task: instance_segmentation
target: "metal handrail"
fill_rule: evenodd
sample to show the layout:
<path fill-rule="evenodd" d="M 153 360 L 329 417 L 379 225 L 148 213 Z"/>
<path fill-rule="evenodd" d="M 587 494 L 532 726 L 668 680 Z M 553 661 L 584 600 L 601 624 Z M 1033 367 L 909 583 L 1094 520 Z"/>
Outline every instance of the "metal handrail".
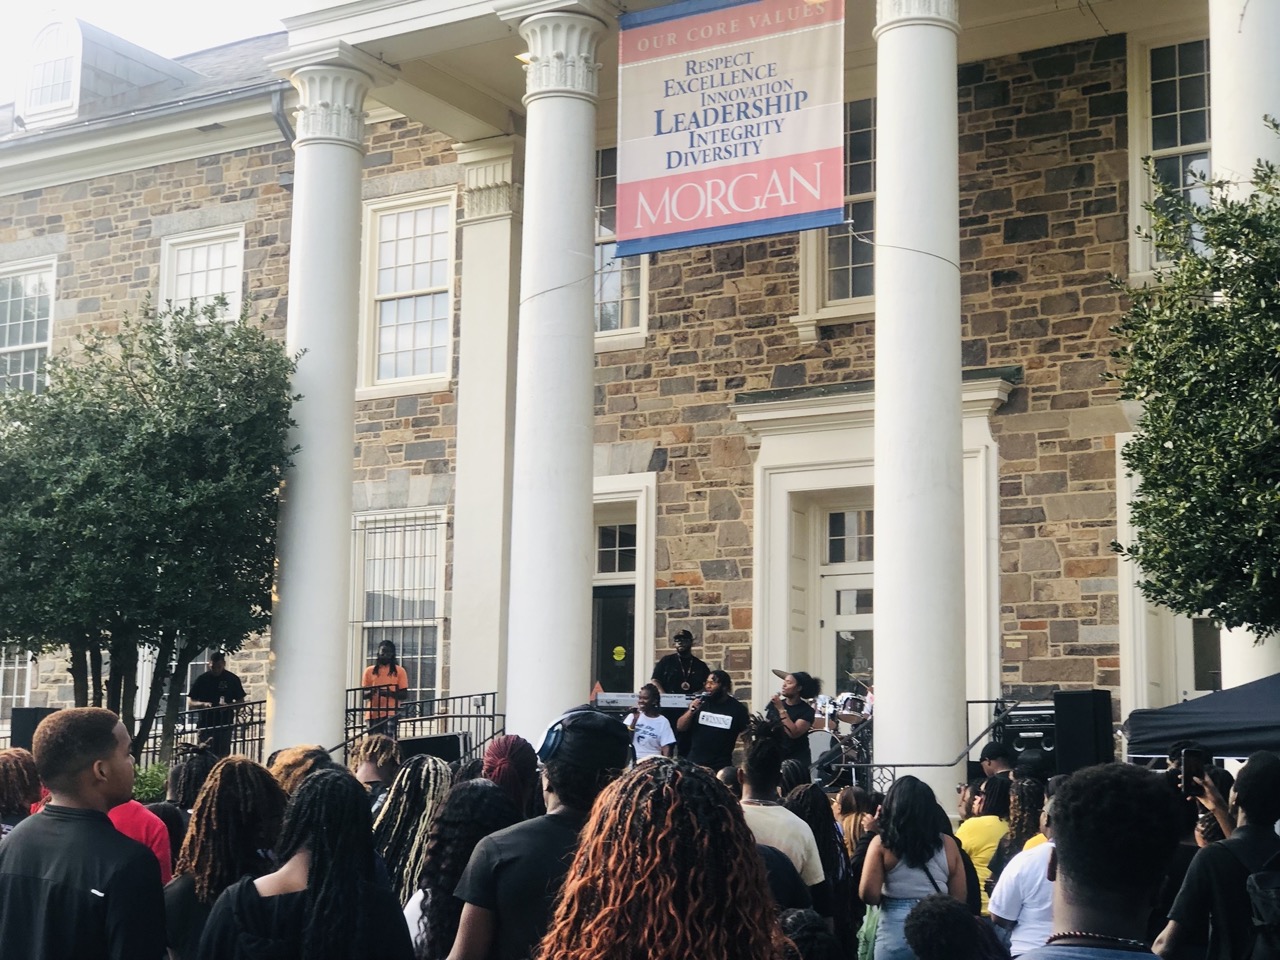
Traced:
<path fill-rule="evenodd" d="M 997 714 L 975 737 L 971 738 L 955 759 L 949 762 L 891 763 L 875 763 L 870 766 L 890 768 L 904 767 L 915 768 L 948 768 L 958 765 L 961 761 L 966 759 L 974 746 L 1007 717 L 1009 713 L 1024 701 L 1013 701 L 1005 711 Z M 1009 702 L 1005 700 L 980 700 L 976 701 L 966 701 L 966 705 L 972 704 L 991 703 L 1001 704 Z M 858 766 L 855 764 L 832 764 L 832 768 Z"/>

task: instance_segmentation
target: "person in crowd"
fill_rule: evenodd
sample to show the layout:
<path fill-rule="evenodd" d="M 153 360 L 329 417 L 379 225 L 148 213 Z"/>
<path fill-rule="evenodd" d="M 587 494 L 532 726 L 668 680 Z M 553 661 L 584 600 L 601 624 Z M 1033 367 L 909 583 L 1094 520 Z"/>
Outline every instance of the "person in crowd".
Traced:
<path fill-rule="evenodd" d="M 793 758 L 786 758 L 782 762 L 779 792 L 784 797 L 798 787 L 813 782 L 812 778 L 809 773 L 809 769 L 800 761 Z M 782 740 L 785 755 L 787 747 L 787 742 L 784 736 Z"/>
<path fill-rule="evenodd" d="M 486 747 L 481 769 L 481 776 L 501 787 L 516 806 L 521 819 L 529 816 L 534 794 L 538 788 L 537 755 L 532 745 L 520 736 L 508 734 L 497 737 Z"/>
<path fill-rule="evenodd" d="M 937 893 L 948 894 L 963 903 L 966 898 L 966 882 L 959 847 L 954 839 L 939 831 L 939 806 L 931 788 L 916 777 L 908 775 L 896 780 L 888 792 L 879 819 L 881 833 L 870 842 L 860 880 L 860 897 L 864 904 L 881 906 L 875 937 L 875 960 L 914 960 L 904 934 L 904 924 L 909 911 L 924 897 Z"/>
<path fill-rule="evenodd" d="M 776 722 L 784 744 L 784 759 L 794 759 L 803 765 L 807 777 L 812 761 L 808 736 L 815 717 L 815 711 L 807 701 L 817 697 L 821 691 L 821 681 L 802 671 L 789 673 L 776 669 L 772 672 L 782 680 L 780 692 L 773 695 L 765 713 L 766 719 Z"/>
<path fill-rule="evenodd" d="M 129 733 L 113 712 L 98 708 L 67 708 L 46 716 L 35 730 L 33 752 L 39 777 L 52 794 L 43 811 L 20 822 L 0 844 L 0 950 L 4 956 L 29 960 L 160 960 L 165 954 L 162 887 L 157 859 L 147 848 L 117 831 L 106 814 L 132 796 L 134 769 Z"/>
<path fill-rule="evenodd" d="M 160 869 L 162 883 L 167 884 L 171 879 L 173 866 L 169 831 L 162 820 L 137 800 L 131 798 L 108 811 L 108 816 L 114 826 L 123 834 L 148 847 L 155 856 Z"/>
<path fill-rule="evenodd" d="M 1167 918 L 1192 861 L 1203 843 L 1200 833 L 1201 818 L 1199 814 L 1201 808 L 1194 799 L 1183 796 L 1178 777 L 1169 775 L 1166 770 L 1165 783 L 1180 813 L 1179 824 L 1180 838 L 1172 861 L 1160 888 L 1147 928 L 1147 941 L 1154 943 L 1167 924 Z M 1170 960 L 1204 960 L 1208 955 L 1208 925 L 1195 925 L 1182 930 L 1176 946 L 1171 948 Z M 1205 814 L 1211 824 L 1217 826 L 1212 814 Z"/>
<path fill-rule="evenodd" d="M 174 880 L 164 888 L 165 918 L 171 960 L 196 960 L 202 935 L 214 903 L 226 888 L 244 876 L 260 877 L 275 869 L 268 853 L 277 845 L 288 796 L 266 768 L 247 758 L 234 756 L 220 760 L 210 774 L 194 806 L 187 836 L 177 857 Z"/>
<path fill-rule="evenodd" d="M 166 777 L 166 801 L 179 811 L 183 821 L 184 833 L 197 797 L 206 780 L 219 758 L 214 752 L 206 747 L 181 744 L 177 747 L 178 754 Z"/>
<path fill-rule="evenodd" d="M 957 785 L 957 806 L 959 821 L 963 822 L 974 816 L 974 804 L 981 791 L 982 785 L 985 781 L 985 776 L 971 780 L 967 783 Z"/>
<path fill-rule="evenodd" d="M 1015 957 L 1044 945 L 1053 931 L 1052 902 L 1052 885 L 1048 877 L 1048 866 L 1053 847 L 1048 842 L 1022 851 L 1012 857 L 1002 872 L 990 897 L 990 917 L 993 924 L 1008 932 L 1010 952 Z M 1049 839 L 1052 834 L 1052 800 L 1040 812 L 1039 832 Z"/>
<path fill-rule="evenodd" d="M 816 908 L 824 917 L 833 917 L 832 892 L 828 886 L 816 838 L 807 823 L 783 806 L 779 794 L 782 760 L 782 742 L 776 731 L 776 726 L 765 721 L 757 721 L 753 726 L 745 763 L 742 773 L 743 793 L 741 804 L 744 819 L 759 843 L 778 849 L 789 858 L 810 891 Z"/>
<path fill-rule="evenodd" d="M 169 801 L 160 801 L 143 805 L 147 810 L 159 819 L 165 828 L 169 842 L 169 861 L 171 865 L 176 863 L 186 833 L 187 823 L 178 807 Z"/>
<path fill-rule="evenodd" d="M 965 878 L 966 905 L 974 916 L 981 916 L 980 885 L 976 870 L 970 857 L 961 845 L 956 841 L 959 851 Z M 936 811 L 938 828 L 939 832 L 955 840 L 955 831 L 951 819 L 940 804 Z"/>
<path fill-rule="evenodd" d="M 783 934 L 792 942 L 797 960 L 845 960 L 847 955 L 841 946 L 841 941 L 831 933 L 822 917 L 811 909 L 785 909 L 780 916 L 780 924 Z"/>
<path fill-rule="evenodd" d="M 450 762 L 450 766 L 452 777 L 452 782 L 455 786 L 459 783 L 483 777 L 484 762 L 482 757 L 471 757 Z"/>
<path fill-rule="evenodd" d="M 400 769 L 402 760 L 399 744 L 393 739 L 383 734 L 371 734 L 356 744 L 349 753 L 348 767 L 369 792 L 372 813 L 376 815 L 385 799 L 385 795 Z"/>
<path fill-rule="evenodd" d="M 197 711 L 195 718 L 202 743 L 206 744 L 217 757 L 224 757 L 230 754 L 236 720 L 236 710 L 233 704 L 245 702 L 246 693 L 240 679 L 226 668 L 226 654 L 216 650 L 209 653 L 208 669 L 193 681 L 188 692 L 188 709 Z"/>
<path fill-rule="evenodd" d="M 453 894 L 465 903 L 449 960 L 526 960 L 546 931 L 555 900 L 578 845 L 580 832 L 598 796 L 629 762 L 631 733 L 622 722 L 584 705 L 569 711 L 551 725 L 538 752 L 543 764 L 542 781 L 547 813 L 489 835 L 478 843 Z M 635 870 L 628 871 L 629 879 L 634 880 Z"/>
<path fill-rule="evenodd" d="M 686 761 L 658 758 L 637 766 L 605 790 L 583 830 L 581 840 L 538 956 L 560 960 L 598 960 L 621 957 L 643 957 L 647 960 L 783 960 L 785 945 L 755 843 L 739 810 L 709 772 Z"/>
<path fill-rule="evenodd" d="M 267 765 L 270 771 L 288 795 L 292 796 L 305 778 L 315 771 L 335 765 L 329 754 L 321 745 L 299 745 L 278 750 L 270 757 Z"/>
<path fill-rule="evenodd" d="M 718 780 L 726 787 L 736 800 L 740 800 L 742 795 L 742 786 L 738 768 L 734 766 L 731 765 L 720 768 L 716 775 Z"/>
<path fill-rule="evenodd" d="M 904 921 L 903 932 L 906 941 L 917 960 L 1008 960 L 1009 952 L 998 939 L 990 926 L 980 921 L 959 901 L 946 894 L 932 894 L 920 900 L 911 910 Z"/>
<path fill-rule="evenodd" d="M 984 777 L 989 778 L 996 776 L 1011 778 L 1014 772 L 1014 765 L 1016 758 L 1014 751 L 1007 745 L 999 741 L 989 741 L 981 750 L 979 760 Z"/>
<path fill-rule="evenodd" d="M 641 687 L 637 696 L 637 705 L 624 720 L 633 732 L 633 748 L 637 762 L 656 756 L 671 756 L 676 737 L 669 720 L 659 712 L 661 693 L 655 684 L 649 683 Z"/>
<path fill-rule="evenodd" d="M 431 821 L 451 787 L 451 775 L 445 760 L 429 755 L 419 755 L 410 758 L 404 763 L 388 791 L 386 798 L 374 822 L 374 846 L 386 864 L 393 889 L 401 905 L 405 904 L 418 889 Z"/>
<path fill-rule="evenodd" d="M 408 698 L 408 678 L 406 669 L 398 663 L 395 643 L 385 639 L 378 646 L 375 663 L 364 669 L 361 682 L 363 699 L 367 702 L 366 711 L 367 730 L 371 734 L 381 733 L 396 738 L 399 704 Z"/>
<path fill-rule="evenodd" d="M 1249 874 L 1260 869 L 1280 851 L 1280 840 L 1274 829 L 1280 817 L 1280 757 L 1266 750 L 1253 753 L 1240 771 L 1231 794 L 1231 806 L 1235 811 L 1235 828 L 1227 838 L 1200 849 L 1189 866 L 1181 888 L 1169 912 L 1169 922 L 1153 947 L 1161 957 L 1171 957 L 1186 929 L 1208 926 L 1208 960 L 1247 960 L 1253 937 L 1253 918 L 1246 884 Z M 1207 792 L 1212 782 L 1208 776 L 1195 779 Z"/>
<path fill-rule="evenodd" d="M 28 750 L 21 748 L 0 749 L 0 840 L 30 814 L 32 806 L 41 799 L 40 782 L 34 757 Z"/>
<path fill-rule="evenodd" d="M 1040 834 L 1041 813 L 1044 805 L 1044 784 L 1038 780 L 1027 778 L 1015 779 L 1010 782 L 1008 831 L 1000 840 L 989 864 L 989 875 L 985 887 L 989 895 L 1006 865 L 1035 837 Z"/>
<path fill-rule="evenodd" d="M 1046 945 L 1022 954 L 1022 960 L 1130 960 L 1151 955 L 1144 938 L 1149 907 L 1166 872 L 1179 838 L 1177 805 L 1161 776 L 1134 765 L 1112 763 L 1078 770 L 1055 790 L 1051 814 L 1053 842 L 1048 867 L 1053 889 L 1053 932 Z"/>
<path fill-rule="evenodd" d="M 773 847 L 757 842 L 756 847 L 765 868 L 767 881 L 776 906 L 779 911 L 790 909 L 812 909 L 813 901 L 809 888 L 805 884 L 789 858 L 781 851 Z"/>
<path fill-rule="evenodd" d="M 784 807 L 806 823 L 814 837 L 830 899 L 834 932 L 841 942 L 853 942 L 857 932 L 853 907 L 854 894 L 848 860 L 840 829 L 833 816 L 830 804 L 822 787 L 813 782 L 793 788 L 784 798 Z"/>
<path fill-rule="evenodd" d="M 430 826 L 417 891 L 407 904 L 404 913 L 419 960 L 446 960 L 455 939 L 464 903 L 452 894 L 477 844 L 485 837 L 521 821 L 521 810 L 508 792 L 489 779 L 475 779 L 454 786 L 446 796 Z"/>
<path fill-rule="evenodd" d="M 246 877 L 224 890 L 213 906 L 200 942 L 198 960 L 234 960 L 245 957 L 303 957 L 307 960 L 413 960 L 413 947 L 396 897 L 376 877 L 371 818 L 367 792 L 349 771 L 332 764 L 305 777 L 288 803 L 276 853 L 281 867 L 260 877 Z"/>
<path fill-rule="evenodd" d="M 1221 767 L 1214 765 L 1206 768 L 1201 791 L 1194 799 L 1189 799 L 1188 803 L 1196 803 L 1204 809 L 1203 825 L 1201 832 L 1205 845 L 1232 836 L 1235 828 L 1235 811 L 1225 798 L 1229 798 L 1235 781 L 1231 773 Z"/>
<path fill-rule="evenodd" d="M 750 718 L 747 708 L 732 695 L 733 683 L 728 673 L 722 670 L 711 671 L 706 681 L 703 694 L 693 701 L 677 722 L 677 730 L 689 735 L 688 751 L 681 747 L 681 753 L 693 762 L 714 771 L 731 765 L 734 749 L 740 736 L 747 728 Z"/>
<path fill-rule="evenodd" d="M 972 860 L 977 872 L 981 888 L 981 912 L 986 915 L 988 907 L 987 881 L 990 876 L 990 865 L 1000 842 L 1009 829 L 1009 799 L 1011 782 L 1008 777 L 997 774 L 986 779 L 980 788 L 974 804 L 974 815 L 962 823 L 956 832 L 956 837 Z"/>
<path fill-rule="evenodd" d="M 704 690 L 712 669 L 706 662 L 693 655 L 694 636 L 688 629 L 681 629 L 672 635 L 671 642 L 676 652 L 662 657 L 656 665 L 650 682 L 658 687 L 660 694 L 670 694 L 693 696 Z M 678 728 L 678 721 L 685 711 L 681 708 L 664 708 L 662 714 L 676 731 L 678 752 L 683 756 L 687 755 L 690 747 L 691 732 L 681 732 Z"/>

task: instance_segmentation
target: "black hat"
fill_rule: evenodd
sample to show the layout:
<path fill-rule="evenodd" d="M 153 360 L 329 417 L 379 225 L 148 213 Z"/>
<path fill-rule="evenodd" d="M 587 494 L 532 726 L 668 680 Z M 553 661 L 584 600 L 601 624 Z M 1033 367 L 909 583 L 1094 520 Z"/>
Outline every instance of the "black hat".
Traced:
<path fill-rule="evenodd" d="M 589 769 L 623 769 L 629 761 L 632 736 L 630 729 L 621 721 L 585 704 L 567 711 L 549 727 L 538 750 L 538 756 L 543 762 L 558 761 Z"/>
<path fill-rule="evenodd" d="M 1015 758 L 1015 754 L 1011 748 L 1002 742 L 993 740 L 984 745 L 980 754 L 979 761 L 989 761 L 1000 760 L 1012 764 Z"/>

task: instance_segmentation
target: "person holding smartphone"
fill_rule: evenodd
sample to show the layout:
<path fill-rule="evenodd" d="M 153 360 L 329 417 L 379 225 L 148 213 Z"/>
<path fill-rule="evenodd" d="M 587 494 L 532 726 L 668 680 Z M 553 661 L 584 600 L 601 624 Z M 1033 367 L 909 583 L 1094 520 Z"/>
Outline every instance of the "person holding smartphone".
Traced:
<path fill-rule="evenodd" d="M 653 683 L 647 683 L 638 691 L 637 705 L 624 720 L 633 735 L 633 747 L 637 763 L 655 756 L 670 757 L 676 738 L 669 721 L 659 711 L 661 693 Z"/>

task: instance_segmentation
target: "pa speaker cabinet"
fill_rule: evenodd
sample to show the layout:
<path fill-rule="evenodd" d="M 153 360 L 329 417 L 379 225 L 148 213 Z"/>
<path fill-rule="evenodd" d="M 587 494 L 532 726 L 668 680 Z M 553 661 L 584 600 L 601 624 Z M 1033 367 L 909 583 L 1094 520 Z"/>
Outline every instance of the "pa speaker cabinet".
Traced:
<path fill-rule="evenodd" d="M 405 738 L 398 740 L 403 759 L 418 755 L 431 755 L 448 762 L 458 761 L 466 754 L 470 752 L 470 733 L 465 731 L 451 733 Z"/>
<path fill-rule="evenodd" d="M 12 712 L 10 730 L 10 745 L 15 748 L 32 749 L 34 734 L 37 727 L 44 718 L 55 712 L 58 708 L 44 707 L 13 707 Z"/>
<path fill-rule="evenodd" d="M 1056 734 L 1054 720 L 1054 707 L 1046 702 L 1019 704 L 1006 713 L 1000 725 L 1000 740 L 1014 752 L 1014 768 L 1022 774 L 1043 778 L 1050 776 L 1056 770 Z"/>
<path fill-rule="evenodd" d="M 1082 691 L 1057 691 L 1054 695 L 1054 714 L 1057 766 L 1059 774 L 1069 774 L 1081 768 L 1114 761 L 1114 749 L 1110 692 L 1103 690 L 1086 690 Z"/>

